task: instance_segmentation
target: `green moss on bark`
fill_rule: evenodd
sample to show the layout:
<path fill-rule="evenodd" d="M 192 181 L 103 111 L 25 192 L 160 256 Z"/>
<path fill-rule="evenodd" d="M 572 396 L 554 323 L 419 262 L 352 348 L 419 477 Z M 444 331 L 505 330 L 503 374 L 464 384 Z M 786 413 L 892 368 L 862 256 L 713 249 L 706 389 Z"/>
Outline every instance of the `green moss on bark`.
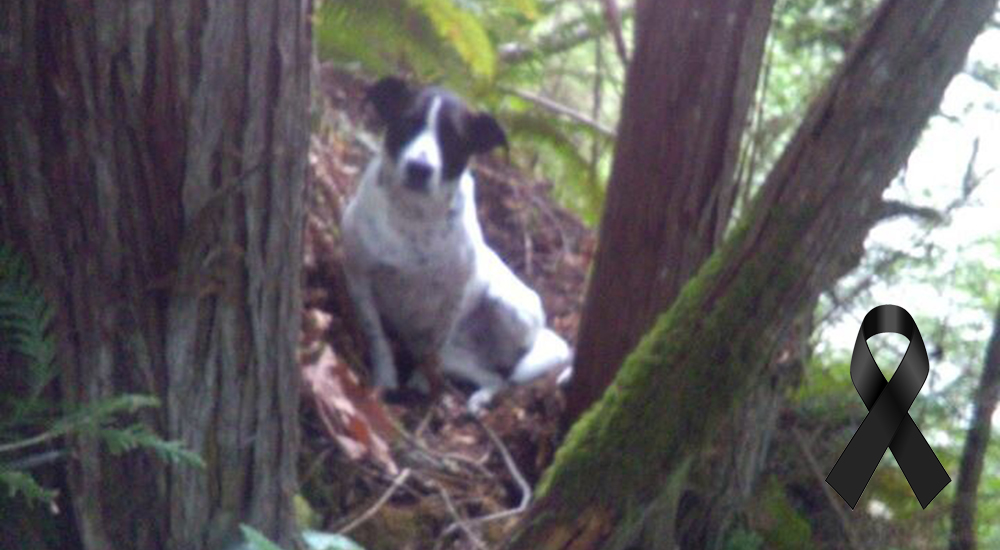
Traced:
<path fill-rule="evenodd" d="M 806 271 L 790 252 L 811 216 L 786 217 L 770 221 L 782 227 L 767 241 L 744 226 L 702 268 L 685 287 L 672 308 L 658 318 L 656 324 L 626 360 L 614 383 L 600 400 L 574 426 L 539 486 L 539 496 L 557 498 L 562 512 L 571 514 L 594 500 L 626 517 L 629 511 L 651 500 L 662 488 L 662 481 L 703 445 L 714 423 L 740 400 L 753 376 L 766 362 L 780 316 L 797 305 L 781 303 L 789 288 Z M 761 326 L 761 331 L 747 330 L 748 324 Z"/>

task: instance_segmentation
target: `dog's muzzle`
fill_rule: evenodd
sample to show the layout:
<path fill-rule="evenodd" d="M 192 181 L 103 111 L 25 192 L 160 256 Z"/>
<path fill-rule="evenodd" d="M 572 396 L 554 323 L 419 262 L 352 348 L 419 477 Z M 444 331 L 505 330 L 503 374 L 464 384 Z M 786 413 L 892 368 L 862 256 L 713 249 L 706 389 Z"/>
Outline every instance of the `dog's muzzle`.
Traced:
<path fill-rule="evenodd" d="M 425 163 L 417 161 L 409 161 L 405 167 L 405 186 L 412 190 L 423 192 L 427 191 L 430 180 L 433 170 L 431 166 Z"/>

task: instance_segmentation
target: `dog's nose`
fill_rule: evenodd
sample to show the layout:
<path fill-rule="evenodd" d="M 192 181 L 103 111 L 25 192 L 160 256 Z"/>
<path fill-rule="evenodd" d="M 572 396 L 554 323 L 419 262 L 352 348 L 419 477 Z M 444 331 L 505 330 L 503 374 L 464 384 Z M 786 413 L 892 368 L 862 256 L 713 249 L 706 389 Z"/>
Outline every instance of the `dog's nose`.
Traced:
<path fill-rule="evenodd" d="M 411 161 L 406 164 L 406 185 L 413 190 L 422 191 L 427 189 L 430 177 L 432 173 L 432 167 L 423 162 L 417 161 Z"/>

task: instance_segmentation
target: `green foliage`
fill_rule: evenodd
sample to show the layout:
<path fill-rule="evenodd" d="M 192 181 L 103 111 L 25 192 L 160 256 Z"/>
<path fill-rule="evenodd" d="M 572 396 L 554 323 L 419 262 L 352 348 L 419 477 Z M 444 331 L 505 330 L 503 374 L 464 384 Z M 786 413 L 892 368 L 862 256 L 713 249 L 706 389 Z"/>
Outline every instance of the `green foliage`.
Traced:
<path fill-rule="evenodd" d="M 6 486 L 8 492 L 7 497 L 16 497 L 20 494 L 29 504 L 37 502 L 41 502 L 45 503 L 53 500 L 57 494 L 55 490 L 47 489 L 38 484 L 32 476 L 20 471 L 12 471 L 0 469 L 0 485 Z"/>
<path fill-rule="evenodd" d="M 10 248 L 0 244 L 0 345 L 24 357 L 27 363 L 27 394 L 29 399 L 36 398 L 57 373 L 54 367 L 55 343 L 52 335 L 47 331 L 52 319 L 52 313 L 40 289 L 34 283 L 27 265 Z"/>
<path fill-rule="evenodd" d="M 753 531 L 740 528 L 732 531 L 728 534 L 726 540 L 723 545 L 723 550 L 761 550 L 764 546 L 764 538 L 759 534 Z"/>
<path fill-rule="evenodd" d="M 33 455 L 29 454 L 65 436 L 93 437 L 105 444 L 110 453 L 118 454 L 140 448 L 149 450 L 165 461 L 203 467 L 203 460 L 196 454 L 183 448 L 179 442 L 163 440 L 144 424 L 136 422 L 121 428 L 123 416 L 132 415 L 142 409 L 159 406 L 159 401 L 152 396 L 125 394 L 71 408 L 46 400 L 44 392 L 57 375 L 55 339 L 50 329 L 53 313 L 26 264 L 11 248 L 0 244 L 0 357 L 9 355 L 16 360 L 15 365 L 24 365 L 26 383 L 20 386 L 12 383 L 0 393 L 0 407 L 4 413 L 0 420 L 0 486 L 5 487 L 9 497 L 21 496 L 28 502 L 48 502 L 55 498 L 56 492 L 43 487 L 22 465 L 29 462 Z M 15 381 L 16 370 L 5 370 L 0 375 Z"/>
<path fill-rule="evenodd" d="M 404 66 L 424 81 L 446 80 L 453 84 L 463 84 L 470 73 L 477 80 L 489 81 L 495 76 L 497 60 L 496 50 L 480 18 L 453 0 L 354 0 L 350 1 L 323 2 L 317 10 L 314 30 L 320 57 L 359 62 L 368 70 L 377 73 L 395 72 Z"/>
<path fill-rule="evenodd" d="M 762 533 L 765 543 L 765 547 L 777 550 L 794 550 L 811 547 L 811 528 L 807 520 L 799 514 L 789 501 L 784 489 L 779 481 L 772 479 L 768 484 L 761 498 L 761 505 L 765 513 L 769 516 L 770 522 L 773 527 Z"/>
<path fill-rule="evenodd" d="M 581 151 L 582 147 L 574 139 L 581 129 L 578 125 L 547 117 L 539 117 L 534 113 L 525 111 L 520 113 L 508 112 L 501 115 L 514 143 L 532 143 L 532 151 L 548 158 L 549 166 L 549 176 L 560 184 L 555 190 L 556 199 L 562 204 L 576 212 L 586 224 L 593 225 L 598 221 L 604 199 L 604 188 L 597 176 L 591 168 L 591 161 L 586 158 Z"/>
<path fill-rule="evenodd" d="M 110 453 L 119 454 L 141 448 L 152 451 L 157 457 L 165 462 L 192 465 L 203 469 L 205 465 L 200 455 L 184 448 L 181 442 L 164 440 L 150 430 L 148 426 L 137 422 L 124 428 L 100 428 L 88 433 L 103 441 L 107 446 Z"/>
<path fill-rule="evenodd" d="M 867 16 L 878 5 L 878 0 L 779 0 L 775 6 L 761 77 L 758 82 L 758 105 L 754 106 L 753 120 L 745 132 L 741 164 L 748 173 L 741 173 L 741 183 L 754 191 L 759 187 L 803 118 L 811 102 L 819 93 L 845 55 L 850 44 L 860 33 Z M 742 211 L 742 205 L 737 205 L 738 211 Z"/>

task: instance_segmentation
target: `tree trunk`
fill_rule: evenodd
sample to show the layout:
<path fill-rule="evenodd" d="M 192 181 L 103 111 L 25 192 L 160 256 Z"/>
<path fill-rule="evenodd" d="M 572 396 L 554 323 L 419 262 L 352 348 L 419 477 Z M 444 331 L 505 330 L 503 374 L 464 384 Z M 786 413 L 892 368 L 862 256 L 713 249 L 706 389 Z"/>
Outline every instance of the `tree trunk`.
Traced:
<path fill-rule="evenodd" d="M 735 170 L 740 140 L 754 92 L 774 0 L 751 2 L 731 0 L 673 0 L 669 1 L 641 1 L 637 7 L 635 52 L 629 67 L 615 154 L 589 290 L 582 315 L 575 371 L 567 402 L 569 420 L 575 419 L 604 392 L 626 355 L 654 323 L 657 314 L 667 309 L 685 283 L 718 245 L 728 224 L 736 191 Z"/>
<path fill-rule="evenodd" d="M 84 549 L 216 549 L 236 535 L 238 522 L 250 523 L 283 545 L 294 542 L 291 498 L 296 488 L 298 373 L 294 355 L 299 327 L 301 242 L 309 88 L 309 0 L 227 2 L 134 0 L 129 2 L 44 0 L 9 0 L 0 14 L 0 149 L 0 239 L 14 243 L 31 260 L 58 312 L 60 386 L 66 401 L 79 404 L 125 392 L 158 395 L 163 407 L 142 417 L 165 439 L 179 439 L 206 459 L 206 470 L 163 463 L 142 452 L 112 458 L 92 440 L 79 439 L 69 471 L 72 503 Z"/>
<path fill-rule="evenodd" d="M 1000 307 L 998 307 L 993 330 L 986 352 L 985 362 L 978 388 L 975 395 L 973 417 L 967 434 L 962 456 L 955 499 L 952 510 L 952 531 L 949 550 L 974 550 L 976 546 L 975 525 L 979 484 L 992 431 L 992 417 L 1000 400 Z"/>
<path fill-rule="evenodd" d="M 881 195 L 908 155 L 978 33 L 995 9 L 995 0 L 886 0 L 826 90 L 816 101 L 750 207 L 745 221 L 706 263 L 624 363 L 612 386 L 573 428 L 540 485 L 537 500 L 507 547 L 517 549 L 624 549 L 643 541 L 638 547 L 673 548 L 669 524 L 651 544 L 640 528 L 644 514 L 674 511 L 687 470 L 724 416 L 732 411 L 765 364 L 789 321 L 819 294 L 842 265 L 862 254 L 864 238 L 881 211 Z M 627 262 L 638 257 L 637 249 L 621 249 Z M 644 196 L 630 206 L 639 212 L 650 202 Z M 622 138 L 633 130 L 621 128 Z"/>
<path fill-rule="evenodd" d="M 736 182 L 734 166 L 761 64 L 773 2 L 750 3 L 726 2 L 702 3 L 668 2 L 651 4 L 637 22 L 639 52 L 631 68 L 639 77 L 629 79 L 621 128 L 630 128 L 619 141 L 594 276 L 583 319 L 576 374 L 569 398 L 569 416 L 575 418 L 605 390 L 625 355 L 650 327 L 657 313 L 667 310 L 681 287 L 718 245 L 730 220 Z M 741 413 L 716 436 L 716 450 L 699 460 L 693 475 L 706 481 L 685 492 L 690 497 L 684 511 L 691 520 L 684 529 L 698 533 L 688 537 L 704 542 L 722 530 L 745 499 L 755 479 L 758 464 L 767 451 L 770 432 L 785 384 L 761 386 L 742 407 L 754 420 L 739 420 Z M 648 248 L 624 263 L 615 252 L 633 245 L 639 237 Z M 760 452 L 729 452 L 735 436 Z M 641 195 L 649 202 L 641 212 L 625 211 Z M 662 128 L 672 128 L 671 136 L 706 136 L 699 140 L 663 138 Z M 638 236 L 630 227 L 655 227 L 658 234 Z M 704 59 L 692 59 L 690 51 L 710 52 Z M 644 286 L 610 284 L 623 278 Z M 647 522 L 662 523 L 663 518 L 650 516 Z M 727 10 L 735 16 L 727 22 Z M 654 110 L 649 105 L 665 106 Z"/>
<path fill-rule="evenodd" d="M 816 301 L 812 300 L 780 339 L 780 343 L 772 353 L 763 372 L 747 385 L 744 398 L 722 417 L 691 471 L 681 495 L 676 518 L 655 518 L 661 522 L 675 519 L 677 545 L 682 550 L 712 550 L 723 548 L 735 520 L 742 515 L 756 493 L 760 476 L 765 469 L 780 414 L 786 405 L 790 389 L 797 387 L 809 356 L 808 340 L 813 328 L 812 319 Z"/>

